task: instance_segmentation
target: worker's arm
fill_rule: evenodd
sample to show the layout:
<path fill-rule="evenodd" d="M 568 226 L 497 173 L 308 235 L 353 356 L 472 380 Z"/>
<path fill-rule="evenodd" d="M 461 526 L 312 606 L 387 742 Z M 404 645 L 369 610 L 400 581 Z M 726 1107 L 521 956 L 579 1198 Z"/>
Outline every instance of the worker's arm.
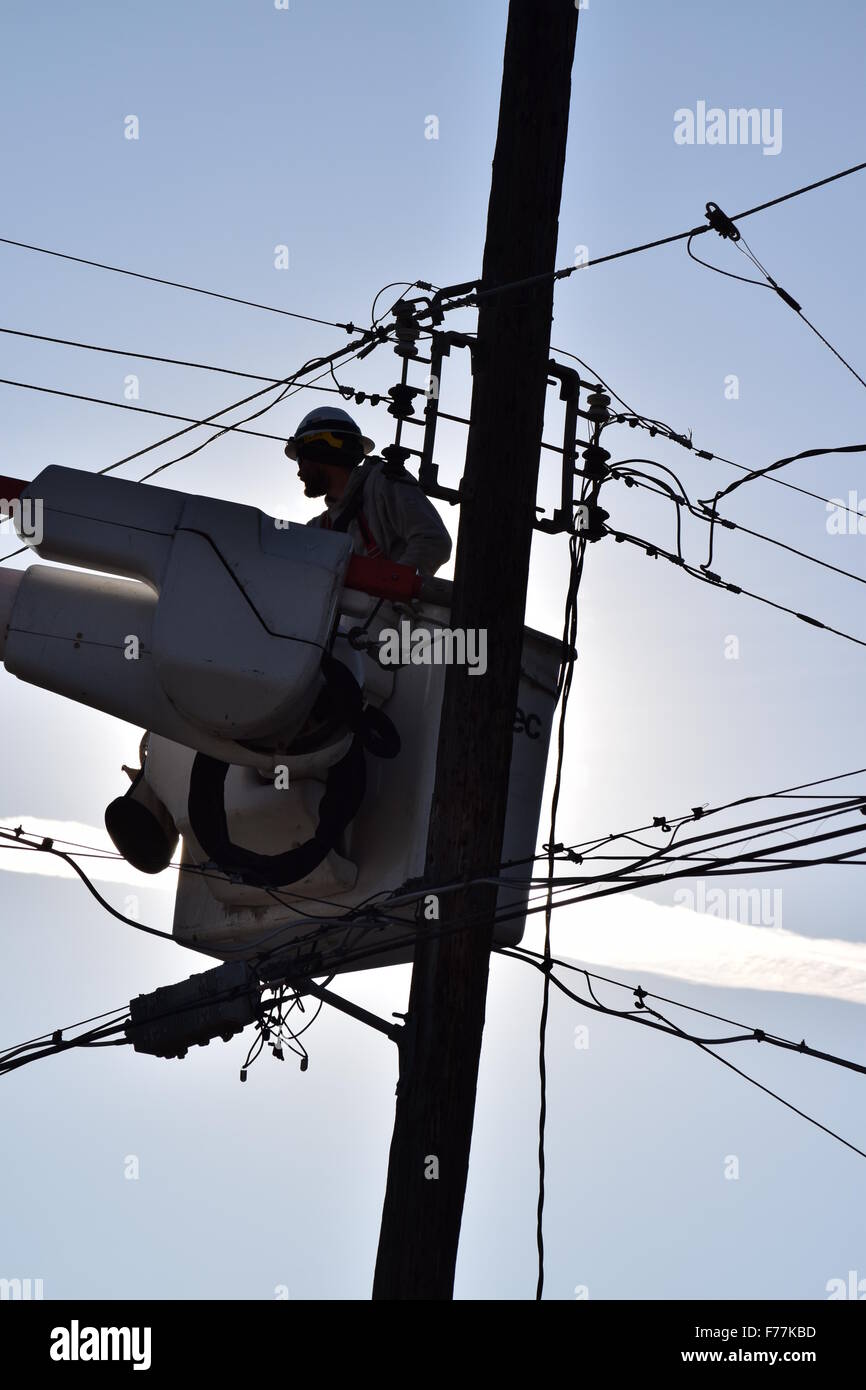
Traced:
<path fill-rule="evenodd" d="M 425 574 L 433 575 L 450 557 L 452 546 L 450 535 L 432 504 L 416 483 L 397 480 L 392 482 L 382 479 L 377 490 L 377 502 L 385 517 L 390 531 L 405 543 L 398 551 L 396 546 L 389 552 L 392 558 Z"/>

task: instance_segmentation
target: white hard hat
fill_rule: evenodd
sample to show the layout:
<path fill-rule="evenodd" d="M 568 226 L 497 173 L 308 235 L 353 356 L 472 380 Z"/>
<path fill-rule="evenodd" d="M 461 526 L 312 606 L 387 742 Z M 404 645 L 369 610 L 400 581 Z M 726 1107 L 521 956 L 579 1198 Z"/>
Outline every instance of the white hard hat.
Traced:
<path fill-rule="evenodd" d="M 373 441 L 363 435 L 357 423 L 346 411 L 333 407 L 321 407 L 309 412 L 301 421 L 295 433 L 287 442 L 285 453 L 289 458 L 297 459 L 299 446 L 304 442 L 320 442 L 338 451 L 349 441 L 360 444 L 364 455 L 370 454 L 374 446 Z"/>

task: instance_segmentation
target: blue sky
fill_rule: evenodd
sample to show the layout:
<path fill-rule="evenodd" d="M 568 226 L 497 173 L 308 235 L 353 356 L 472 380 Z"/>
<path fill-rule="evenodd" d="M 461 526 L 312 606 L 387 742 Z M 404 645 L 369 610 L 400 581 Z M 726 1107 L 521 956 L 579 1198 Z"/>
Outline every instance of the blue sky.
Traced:
<path fill-rule="evenodd" d="M 323 317 L 366 322 L 375 292 L 390 280 L 461 281 L 480 271 L 507 6 L 500 0 L 407 7 L 395 1 L 169 4 L 6 5 L 0 59 L 0 166 L 5 194 L 0 235 Z M 394 1050 L 350 1020 L 325 1012 L 310 1035 L 310 1071 L 263 1059 L 240 1087 L 241 1042 L 164 1064 L 118 1049 L 51 1059 L 4 1079 L 0 1165 L 15 1199 L 0 1218 L 0 1277 L 43 1277 L 46 1295 L 269 1298 L 284 1284 L 294 1299 L 368 1296 L 393 1112 Z M 579 1009 L 554 996 L 550 1032 L 548 1297 L 568 1299 L 584 1284 L 592 1297 L 823 1297 L 828 1279 L 866 1270 L 859 1159 L 696 1051 L 593 1015 L 588 1050 L 574 1048 Z M 584 580 L 560 837 L 572 841 L 706 803 L 842 772 L 864 764 L 863 650 L 607 541 L 590 550 Z M 710 198 L 732 214 L 863 159 L 863 7 L 835 0 L 816 13 L 801 0 L 719 8 L 592 1 L 580 20 L 558 264 L 586 245 L 594 256 L 698 224 Z M 553 344 L 587 359 L 636 409 L 693 433 L 698 445 L 753 467 L 807 447 L 864 442 L 864 391 L 775 296 L 700 269 L 679 244 L 576 274 L 556 287 Z M 604 913 L 566 908 L 556 920 L 554 950 L 685 1001 L 863 1060 L 866 942 L 856 868 L 779 876 L 783 923 L 726 923 L 677 908 L 670 885 Z M 2 326 L 279 376 L 346 341 L 341 332 L 1 246 Z M 534 1285 L 537 976 L 513 962 L 495 961 L 457 1293 L 463 1298 L 531 1296 Z M 23 871 L 4 853 L 0 1012 L 6 1044 L 102 1010 L 199 968 L 190 955 L 131 934 L 70 881 Z M 4 761 L 0 822 L 98 827 L 137 745 L 137 731 L 3 676 Z M 863 372 L 862 175 L 758 215 L 742 227 L 757 255 L 827 337 Z M 160 420 L 0 385 L 0 473 L 30 478 L 50 462 L 96 470 L 169 431 Z M 141 406 L 199 417 L 246 393 L 243 381 L 0 336 L 0 377 L 122 401 L 126 375 L 138 374 Z M 715 566 L 727 578 L 866 639 L 859 586 L 734 532 L 718 537 Z M 232 498 L 304 520 L 312 512 L 278 443 L 232 436 L 161 476 L 163 485 Z M 830 535 L 824 504 L 758 481 L 730 499 L 733 518 L 866 577 L 862 535 Z M 739 1064 L 863 1148 L 859 1077 L 758 1048 Z M 697 105 L 781 109 L 782 149 L 675 144 L 674 112 Z M 692 495 L 707 497 L 735 474 L 623 427 L 605 436 L 616 460 L 644 454 L 677 470 Z M 566 567 L 562 539 L 536 537 L 528 621 L 558 633 Z M 603 500 L 617 526 L 671 546 L 669 505 L 611 482 Z M 793 464 L 790 479 L 830 498 L 866 497 L 861 460 L 851 455 Z M 409 974 L 402 969 L 356 976 L 342 988 L 382 1014 L 404 1007 Z M 143 921 L 169 926 L 171 892 L 143 882 L 105 887 L 118 908 L 135 892 Z M 383 350 L 339 375 L 359 390 L 387 390 L 398 363 Z M 307 392 L 268 415 L 261 427 L 288 436 L 300 413 L 330 398 Z M 444 386 L 455 414 L 469 405 L 466 365 L 455 359 Z M 750 273 L 730 246 L 704 236 L 698 252 L 728 270 Z M 357 418 L 379 445 L 387 442 L 387 415 L 365 405 Z M 456 480 L 461 435 L 443 434 L 442 473 Z M 687 553 L 703 561 L 700 528 L 685 526 Z M 555 440 L 561 418 L 552 391 L 547 436 Z M 275 246 L 289 247 L 289 270 L 274 269 Z M 122 1175 L 129 1154 L 141 1160 L 137 1182 Z M 126 116 L 138 116 L 140 139 L 124 139 Z M 727 1156 L 740 1158 L 740 1178 L 724 1179 Z M 439 139 L 424 139 L 427 116 L 439 117 Z"/>

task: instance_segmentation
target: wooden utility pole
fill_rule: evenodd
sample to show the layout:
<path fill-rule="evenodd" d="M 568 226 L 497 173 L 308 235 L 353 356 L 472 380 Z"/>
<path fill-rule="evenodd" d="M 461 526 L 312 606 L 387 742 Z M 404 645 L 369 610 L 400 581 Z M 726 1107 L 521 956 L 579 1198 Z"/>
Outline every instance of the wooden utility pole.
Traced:
<path fill-rule="evenodd" d="M 471 417 L 463 482 L 451 619 L 452 629 L 487 629 L 487 676 L 470 675 L 466 666 L 450 666 L 445 684 L 426 866 L 427 882 L 446 884 L 488 871 L 501 860 L 546 389 L 553 293 L 553 277 L 480 300 Z M 421 939 L 416 949 L 373 1294 L 374 1299 L 451 1299 L 468 1168 L 497 888 L 478 885 L 439 896 L 439 921 L 418 920 Z M 483 290 L 554 270 L 578 9 L 573 0 L 510 0 L 499 117 L 482 276 Z M 452 930 L 471 918 L 471 927 Z"/>

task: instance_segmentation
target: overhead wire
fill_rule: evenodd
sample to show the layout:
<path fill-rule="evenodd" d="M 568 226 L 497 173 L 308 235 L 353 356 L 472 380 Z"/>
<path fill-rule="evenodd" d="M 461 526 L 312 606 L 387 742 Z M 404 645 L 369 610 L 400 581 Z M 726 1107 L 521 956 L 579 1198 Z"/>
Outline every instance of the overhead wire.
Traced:
<path fill-rule="evenodd" d="M 642 550 L 651 558 L 662 558 L 675 565 L 686 574 L 715 588 L 724 590 L 733 594 L 745 596 L 764 605 L 794 617 L 807 624 L 862 647 L 866 647 L 866 641 L 811 616 L 724 579 L 719 575 L 688 564 L 679 556 L 654 543 L 609 526 L 605 524 L 605 533 L 610 535 L 619 543 L 628 543 Z"/>
<path fill-rule="evenodd" d="M 764 277 L 762 281 L 732 273 L 695 255 L 691 249 L 692 233 L 687 242 L 687 251 L 692 260 L 712 271 L 745 283 L 772 290 L 808 327 L 857 381 L 866 389 L 866 381 L 845 357 L 805 315 L 800 304 L 785 290 L 774 279 L 738 234 L 736 239 L 727 232 L 721 234 L 731 240 L 733 245 L 755 266 Z"/>
<path fill-rule="evenodd" d="M 731 1038 L 703 1039 L 687 1033 L 671 1020 L 642 1002 L 638 1012 L 611 1009 L 594 1000 L 587 1000 L 568 988 L 556 975 L 548 972 L 553 985 L 569 998 L 582 1006 L 608 1015 L 651 1027 L 693 1044 L 804 1120 L 858 1155 L 866 1159 L 866 1152 L 756 1079 L 713 1050 L 717 1046 L 744 1041 L 764 1041 L 753 1035 Z M 854 1070 L 866 1072 L 866 1067 L 840 1059 L 839 1063 Z M 528 963 L 539 969 L 545 969 L 542 963 L 522 957 Z M 658 1021 L 654 1024 L 642 1016 L 643 1012 L 649 1013 Z M 499 954 L 510 955 L 508 949 L 504 948 Z M 639 990 L 640 995 L 645 996 L 645 991 Z M 795 1045 L 792 1050 L 801 1051 Z M 512 959 L 522 959 L 516 955 Z"/>
<path fill-rule="evenodd" d="M 505 292 L 570 277 L 577 271 L 604 264 L 710 232 L 713 228 L 709 225 L 701 225 L 677 233 L 659 238 L 556 270 L 508 282 L 485 289 L 480 281 L 475 283 L 481 287 L 470 294 L 442 306 L 445 310 L 466 306 Z M 731 220 L 737 222 L 809 192 L 866 169 L 866 161 L 860 163 L 735 214 Z"/>
<path fill-rule="evenodd" d="M 62 338 L 6 327 L 0 327 L 0 333 L 30 340 L 65 346 L 79 350 L 128 358 L 166 365 L 179 366 L 206 372 L 232 376 L 275 385 L 282 384 L 280 379 L 266 374 L 253 373 L 195 361 L 188 359 L 178 359 L 161 355 L 111 347 Z"/>
<path fill-rule="evenodd" d="M 681 494 L 678 498 L 666 484 L 664 493 L 656 487 L 648 487 L 645 479 L 650 478 L 653 483 L 661 484 L 662 480 L 630 468 L 632 464 L 643 463 L 664 469 L 658 461 L 644 458 L 621 460 L 611 467 L 611 477 L 622 479 L 627 485 L 645 489 L 670 498 L 677 504 L 677 557 L 682 558 L 680 517 L 679 508 L 684 505 L 692 516 L 710 525 L 713 517 L 690 501 L 680 480 Z M 866 577 L 843 568 L 777 538 L 755 530 L 738 521 L 717 517 L 715 522 L 727 530 L 741 532 L 827 570 L 865 585 Z M 712 564 L 712 549 L 706 564 Z M 664 471 L 672 473 L 670 469 Z"/>
<path fill-rule="evenodd" d="M 243 398 L 219 409 L 203 419 L 197 420 L 97 470 L 97 476 L 103 476 L 202 426 L 210 426 L 221 416 L 282 387 L 281 394 L 262 409 L 229 426 L 216 426 L 218 432 L 193 449 L 162 464 L 143 476 L 139 481 L 145 481 L 175 464 L 192 456 L 223 435 L 256 418 L 295 392 L 291 388 L 301 390 L 313 385 L 328 373 L 328 366 L 339 358 L 351 353 L 349 360 L 353 360 L 368 348 L 372 351 L 386 335 L 372 337 L 365 333 L 362 338 L 329 355 L 310 359 L 294 373 Z M 297 381 L 306 372 L 315 370 L 320 365 L 326 369 L 310 383 Z M 25 552 L 30 548 L 26 545 L 0 557 L 1 564 Z"/>
<path fill-rule="evenodd" d="M 6 245 L 134 278 L 258 309 L 299 320 L 337 328 L 352 333 L 357 331 L 354 324 L 329 320 L 215 291 L 117 266 L 0 236 L 0 244 Z"/>

